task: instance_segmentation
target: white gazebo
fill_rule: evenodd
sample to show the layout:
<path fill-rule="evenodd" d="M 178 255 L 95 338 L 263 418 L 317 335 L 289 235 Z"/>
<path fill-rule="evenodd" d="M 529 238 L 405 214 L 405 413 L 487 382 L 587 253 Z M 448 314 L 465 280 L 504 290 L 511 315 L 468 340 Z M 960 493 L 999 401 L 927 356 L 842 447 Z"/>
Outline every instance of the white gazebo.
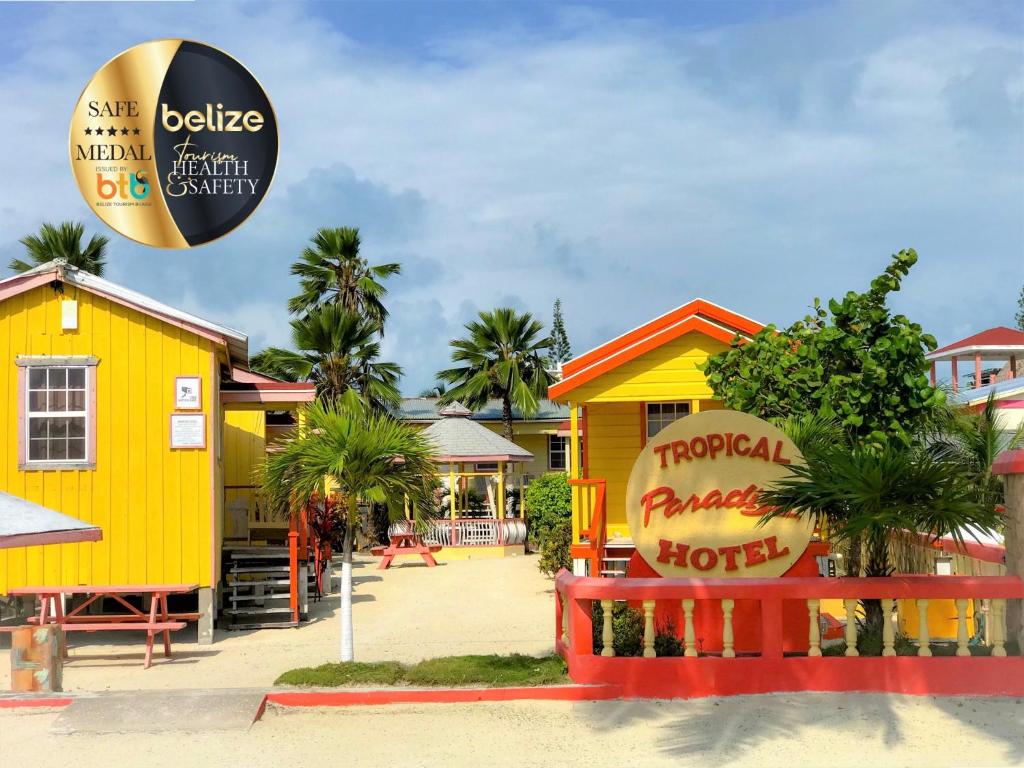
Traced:
<path fill-rule="evenodd" d="M 438 412 L 442 418 L 424 429 L 424 435 L 434 447 L 433 460 L 437 463 L 449 492 L 450 520 L 437 521 L 426 536 L 427 541 L 447 547 L 523 547 L 526 539 L 525 519 L 508 517 L 506 502 L 506 487 L 519 487 L 521 511 L 525 509 L 522 502 L 523 486 L 522 472 L 516 472 L 515 468 L 533 460 L 532 453 L 471 419 L 472 411 L 455 401 Z M 482 482 L 487 502 L 482 510 L 470 510 L 470 485 Z"/>

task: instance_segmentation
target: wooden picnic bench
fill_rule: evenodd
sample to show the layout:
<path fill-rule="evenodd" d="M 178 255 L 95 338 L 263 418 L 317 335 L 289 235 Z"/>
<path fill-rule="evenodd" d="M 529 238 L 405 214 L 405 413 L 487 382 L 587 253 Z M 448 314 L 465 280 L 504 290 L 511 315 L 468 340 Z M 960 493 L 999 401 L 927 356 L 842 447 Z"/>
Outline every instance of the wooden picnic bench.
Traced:
<path fill-rule="evenodd" d="M 39 600 L 39 614 L 28 619 L 31 624 L 58 624 L 64 632 L 75 631 L 91 632 L 128 630 L 145 631 L 147 635 L 144 668 L 151 667 L 153 642 L 156 635 L 162 635 L 165 657 L 171 657 L 170 632 L 185 628 L 187 619 L 198 619 L 198 614 L 170 614 L 166 600 L 170 594 L 186 594 L 199 588 L 195 583 L 163 585 L 41 586 L 16 588 L 9 591 L 12 596 L 36 596 Z M 112 599 L 127 609 L 127 613 L 90 615 L 83 613 L 88 607 L 106 598 Z M 84 595 L 88 597 L 82 604 L 65 614 L 63 610 L 62 596 Z M 128 595 L 149 596 L 150 604 L 148 613 L 135 607 L 124 598 Z"/>
<path fill-rule="evenodd" d="M 388 569 L 397 555 L 420 555 L 429 568 L 437 564 L 432 554 L 441 550 L 441 545 L 428 545 L 423 542 L 421 537 L 417 534 L 406 532 L 402 532 L 389 535 L 389 545 L 375 547 L 371 549 L 372 554 L 383 557 L 377 569 Z"/>

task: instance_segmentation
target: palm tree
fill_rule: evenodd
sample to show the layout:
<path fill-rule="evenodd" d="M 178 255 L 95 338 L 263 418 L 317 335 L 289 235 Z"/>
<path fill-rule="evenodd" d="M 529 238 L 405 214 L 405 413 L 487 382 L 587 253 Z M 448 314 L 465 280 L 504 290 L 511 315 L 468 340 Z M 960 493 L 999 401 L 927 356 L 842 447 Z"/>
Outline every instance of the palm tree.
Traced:
<path fill-rule="evenodd" d="M 440 398 L 444 396 L 447 390 L 447 385 L 442 381 L 436 381 L 433 386 L 421 391 L 419 396 L 423 398 Z"/>
<path fill-rule="evenodd" d="M 371 266 L 359 254 L 360 242 L 359 229 L 349 227 L 325 228 L 318 230 L 291 269 L 292 274 L 300 278 L 301 293 L 289 301 L 288 310 L 295 314 L 302 314 L 326 303 L 338 304 L 354 313 L 362 313 L 379 325 L 382 331 L 388 313 L 381 300 L 388 291 L 380 281 L 401 272 L 401 265 L 394 263 Z"/>
<path fill-rule="evenodd" d="M 990 505 L 1000 504 L 1004 501 L 1003 484 L 1000 479 L 992 475 L 992 464 L 1001 453 L 1024 446 L 1024 423 L 1013 431 L 1003 430 L 1000 426 L 994 393 L 989 395 L 984 407 L 976 411 L 966 408 L 951 408 L 941 414 L 933 433 L 928 436 L 930 450 L 938 457 L 962 461 L 974 475 L 974 482 L 979 499 Z"/>
<path fill-rule="evenodd" d="M 380 347 L 377 323 L 335 304 L 327 304 L 314 309 L 304 316 L 291 321 L 293 345 L 296 351 L 272 347 L 264 350 L 255 357 L 261 371 L 271 371 L 289 380 L 310 381 L 316 384 L 318 396 L 330 402 L 336 401 L 349 390 L 354 390 L 371 406 L 378 409 L 396 408 L 402 403 L 398 385 L 403 370 L 396 363 L 378 361 Z"/>
<path fill-rule="evenodd" d="M 415 508 L 425 508 L 436 480 L 436 468 L 430 457 L 433 450 L 419 430 L 396 420 L 388 414 L 368 409 L 351 391 L 336 402 L 316 402 L 306 410 L 306 428 L 296 435 L 281 442 L 277 451 L 266 459 L 263 490 L 271 502 L 283 505 L 297 513 L 314 495 L 323 491 L 326 477 L 333 491 L 340 494 L 343 519 L 345 524 L 341 594 L 341 661 L 352 661 L 354 657 L 352 618 L 352 549 L 360 502 L 386 504 L 393 514 L 402 509 L 404 499 L 408 498 Z"/>
<path fill-rule="evenodd" d="M 922 446 L 889 445 L 884 447 L 855 447 L 841 442 L 819 446 L 805 453 L 805 464 L 789 466 L 790 476 L 778 481 L 760 495 L 760 502 L 771 509 L 762 520 L 793 512 L 811 518 L 817 527 L 839 542 L 862 542 L 866 551 L 865 573 L 869 576 L 890 576 L 898 557 L 914 545 L 919 545 L 922 534 L 934 540 L 947 536 L 962 544 L 966 529 L 990 534 L 1001 524 L 998 511 L 979 497 L 973 473 L 963 462 L 936 455 Z M 880 636 L 883 619 L 881 604 L 876 600 L 864 600 L 866 637 Z"/>
<path fill-rule="evenodd" d="M 9 264 L 9 268 L 17 273 L 25 272 L 35 267 L 57 259 L 62 259 L 69 265 L 98 276 L 102 276 L 105 265 L 106 247 L 110 241 L 104 235 L 93 235 L 84 246 L 82 242 L 85 234 L 83 223 L 66 221 L 56 225 L 46 223 L 42 224 L 38 234 L 27 235 L 19 241 L 25 247 L 29 262 L 14 258 Z"/>
<path fill-rule="evenodd" d="M 472 409 L 483 408 L 491 397 L 502 401 L 503 436 L 512 440 L 512 409 L 514 405 L 527 418 L 533 415 L 554 378 L 545 368 L 544 353 L 551 345 L 551 338 L 542 335 L 543 325 L 528 313 L 518 314 L 513 308 L 497 308 L 492 311 L 480 311 L 479 319 L 466 324 L 467 338 L 451 340 L 453 363 L 462 365 L 438 372 L 438 378 L 452 386 L 439 398 L 442 405 L 457 401 Z"/>

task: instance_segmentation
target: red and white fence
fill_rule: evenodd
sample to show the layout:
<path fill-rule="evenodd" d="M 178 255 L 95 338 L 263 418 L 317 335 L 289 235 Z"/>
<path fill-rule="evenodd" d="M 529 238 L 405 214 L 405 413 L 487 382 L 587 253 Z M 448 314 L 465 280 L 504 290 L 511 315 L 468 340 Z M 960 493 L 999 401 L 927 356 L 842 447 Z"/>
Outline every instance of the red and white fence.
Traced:
<path fill-rule="evenodd" d="M 1024 658 L 1005 654 L 1005 600 L 1024 598 L 1024 581 L 1016 577 L 966 577 L 898 576 L 882 578 L 676 579 L 612 579 L 576 577 L 564 570 L 556 578 L 556 650 L 567 662 L 570 677 L 577 683 L 618 685 L 625 697 L 690 697 L 794 691 L 868 691 L 922 694 L 1024 695 Z M 953 599 L 957 611 L 958 633 L 954 656 L 933 656 L 926 629 L 928 600 Z M 625 601 L 641 610 L 644 617 L 643 656 L 614 657 L 612 610 L 615 601 Z M 854 615 L 858 599 L 880 599 L 885 617 L 882 656 L 856 656 L 857 626 Z M 846 615 L 846 656 L 822 656 L 818 610 L 823 599 L 842 599 Z M 916 656 L 897 656 L 890 613 L 902 601 L 914 602 L 922 630 Z M 658 658 L 655 647 L 656 610 L 679 609 L 682 621 L 678 631 L 686 655 Z M 991 656 L 972 656 L 968 645 L 967 602 L 987 598 Z M 717 652 L 700 656 L 695 638 L 694 615 L 707 616 L 714 611 Z M 596 601 L 600 606 L 602 655 L 594 655 L 592 618 Z M 802 632 L 803 652 L 785 652 L 784 637 Z M 735 639 L 740 629 L 756 643 L 737 652 Z M 756 627 L 736 626 L 740 613 L 734 610 L 741 601 L 743 622 L 754 622 Z"/>

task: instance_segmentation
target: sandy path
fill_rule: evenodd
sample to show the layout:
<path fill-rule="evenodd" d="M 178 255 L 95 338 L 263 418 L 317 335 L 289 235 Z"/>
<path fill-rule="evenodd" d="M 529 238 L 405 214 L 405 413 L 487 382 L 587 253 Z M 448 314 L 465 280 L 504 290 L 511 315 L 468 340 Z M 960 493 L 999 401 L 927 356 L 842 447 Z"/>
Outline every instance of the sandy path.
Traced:
<path fill-rule="evenodd" d="M 1024 764 L 1024 704 L 1017 700 L 945 699 L 855 694 L 790 694 L 686 701 L 560 703 L 544 702 L 462 705 L 405 705 L 382 708 L 270 712 L 248 732 L 101 736 L 49 736 L 48 728 L 57 715 L 0 713 L 0 752 L 6 765 L 64 766 L 73 750 L 76 768 L 117 765 L 179 766 L 246 766 L 313 765 L 336 761 L 347 766 L 529 766 L 533 768 L 583 766 L 746 766 L 764 768 L 804 765 L 861 768 L 868 766 L 1018 766 Z M 411 744 L 413 749 L 396 749 L 395 744 Z"/>
<path fill-rule="evenodd" d="M 417 563 L 378 572 L 375 558 L 361 559 L 355 571 L 354 621 L 357 659 L 362 661 L 393 660 L 408 662 L 441 655 L 476 653 L 546 653 L 552 649 L 554 628 L 553 583 L 538 572 L 536 556 L 456 562 L 429 569 Z M 159 655 L 149 671 L 141 668 L 144 637 L 141 633 L 72 634 L 71 658 L 64 671 L 64 688 L 68 691 L 89 691 L 218 687 L 237 688 L 267 686 L 284 670 L 337 660 L 339 631 L 336 594 L 312 605 L 313 621 L 296 629 L 217 633 L 214 645 L 197 646 L 193 627 L 174 634 L 174 658 L 168 663 Z M 0 649 L 0 690 L 10 690 L 8 652 Z M 0 641 L 8 648 L 6 636 L 0 634 Z"/>

